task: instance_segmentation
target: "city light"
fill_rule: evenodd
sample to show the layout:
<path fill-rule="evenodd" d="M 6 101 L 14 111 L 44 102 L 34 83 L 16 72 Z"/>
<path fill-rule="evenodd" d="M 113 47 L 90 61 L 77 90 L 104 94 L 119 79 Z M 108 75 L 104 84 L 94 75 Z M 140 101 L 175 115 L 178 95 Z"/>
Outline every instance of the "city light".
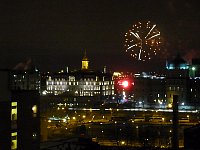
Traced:
<path fill-rule="evenodd" d="M 123 87 L 125 88 L 129 86 L 129 82 L 125 80 L 125 81 L 122 82 Z"/>
<path fill-rule="evenodd" d="M 124 145 L 125 145 L 125 141 L 121 141 L 121 144 Z"/>
<path fill-rule="evenodd" d="M 194 67 L 192 67 L 192 70 L 195 71 L 197 69 Z"/>

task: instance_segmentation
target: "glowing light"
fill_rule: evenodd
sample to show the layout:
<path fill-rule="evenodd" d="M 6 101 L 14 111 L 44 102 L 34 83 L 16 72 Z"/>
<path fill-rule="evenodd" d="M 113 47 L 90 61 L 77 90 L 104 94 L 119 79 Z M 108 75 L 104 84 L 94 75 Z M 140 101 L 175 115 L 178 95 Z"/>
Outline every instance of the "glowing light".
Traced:
<path fill-rule="evenodd" d="M 172 103 L 168 104 L 168 108 L 172 108 L 172 104 L 170 104 Z"/>
<path fill-rule="evenodd" d="M 125 143 L 125 141 L 121 141 L 121 144 L 124 145 Z"/>
<path fill-rule="evenodd" d="M 124 88 L 128 87 L 129 86 L 129 82 L 127 81 L 123 81 L 122 84 Z"/>
<path fill-rule="evenodd" d="M 194 67 L 192 67 L 192 70 L 195 71 L 197 69 Z"/>
<path fill-rule="evenodd" d="M 153 56 L 157 55 L 157 52 L 160 51 L 160 47 L 162 42 L 160 37 L 161 33 L 158 30 L 156 24 L 152 24 L 149 20 L 148 22 L 139 22 L 134 25 L 133 26 L 125 35 L 125 45 L 124 45 L 126 54 L 127 53 L 130 53 L 131 57 L 137 60 L 143 61 L 150 60 L 154 57 Z"/>

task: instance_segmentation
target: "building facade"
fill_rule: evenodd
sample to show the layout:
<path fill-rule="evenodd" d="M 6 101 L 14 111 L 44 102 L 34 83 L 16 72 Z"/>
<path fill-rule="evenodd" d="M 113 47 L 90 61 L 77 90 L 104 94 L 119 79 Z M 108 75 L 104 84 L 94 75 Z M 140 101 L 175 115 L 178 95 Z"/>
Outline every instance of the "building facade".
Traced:
<path fill-rule="evenodd" d="M 39 92 L 34 90 L 11 90 L 9 85 L 10 81 L 10 72 L 8 71 L 2 70 L 4 71 L 0 71 L 1 82 L 0 91 L 1 89 L 0 102 L 0 123 L 1 121 L 0 128 L 0 149 L 4 150 L 17 150 L 15 149 L 22 150 L 28 150 L 26 149 L 34 150 L 38 150 L 40 147 L 40 116 L 39 109 L 40 111 L 39 104 Z"/>
<path fill-rule="evenodd" d="M 102 71 L 94 71 L 89 69 L 89 61 L 85 52 L 85 54 L 82 60 L 82 66 L 80 70 L 72 71 L 67 70 L 66 72 L 62 71 L 58 73 L 54 73 L 46 75 L 46 88 L 43 92 L 44 95 L 56 95 L 65 94 L 70 96 L 79 97 L 98 97 L 102 99 L 105 99 L 114 95 L 114 83 L 113 78 L 111 73 L 106 72 L 106 70 Z"/>

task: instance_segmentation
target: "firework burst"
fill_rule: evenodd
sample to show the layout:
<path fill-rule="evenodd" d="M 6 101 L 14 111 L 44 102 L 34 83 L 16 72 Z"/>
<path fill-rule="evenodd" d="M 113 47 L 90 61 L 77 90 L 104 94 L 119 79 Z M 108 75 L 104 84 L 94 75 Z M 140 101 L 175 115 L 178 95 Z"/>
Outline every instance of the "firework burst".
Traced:
<path fill-rule="evenodd" d="M 135 59 L 140 61 L 144 61 L 149 60 L 153 58 L 153 56 L 157 55 L 157 52 L 160 51 L 160 46 L 162 42 L 161 41 L 161 37 L 160 33 L 157 28 L 156 24 L 152 24 L 149 20 L 148 22 L 139 22 L 133 25 L 131 29 L 125 34 L 125 45 L 124 43 L 125 51 L 128 53 Z"/>

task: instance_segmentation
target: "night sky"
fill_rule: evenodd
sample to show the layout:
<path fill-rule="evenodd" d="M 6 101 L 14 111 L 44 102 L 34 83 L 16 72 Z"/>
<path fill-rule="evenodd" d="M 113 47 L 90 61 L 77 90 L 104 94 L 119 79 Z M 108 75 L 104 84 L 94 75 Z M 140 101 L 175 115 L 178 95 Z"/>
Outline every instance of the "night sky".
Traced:
<path fill-rule="evenodd" d="M 31 59 L 33 64 L 37 66 L 43 71 L 55 71 L 63 68 L 67 66 L 71 69 L 80 68 L 84 50 L 86 50 L 90 63 L 90 67 L 94 69 L 100 69 L 106 65 L 109 70 L 116 71 L 143 71 L 156 70 L 165 63 L 165 60 L 171 58 L 179 52 L 185 59 L 189 60 L 193 57 L 200 57 L 200 10 L 198 6 L 198 0 L 123 0 L 119 1 L 115 0 L 84 0 L 80 1 L 72 0 L 36 0 L 30 1 L 28 0 L 23 2 L 19 1 L 0 1 L 0 47 L 1 51 L 0 60 L 0 68 L 12 68 L 19 63 Z M 124 51 L 124 34 L 131 28 L 133 24 L 139 21 L 145 21 L 148 20 L 156 24 L 164 41 L 160 54 L 151 61 L 146 63 L 134 60 Z"/>

